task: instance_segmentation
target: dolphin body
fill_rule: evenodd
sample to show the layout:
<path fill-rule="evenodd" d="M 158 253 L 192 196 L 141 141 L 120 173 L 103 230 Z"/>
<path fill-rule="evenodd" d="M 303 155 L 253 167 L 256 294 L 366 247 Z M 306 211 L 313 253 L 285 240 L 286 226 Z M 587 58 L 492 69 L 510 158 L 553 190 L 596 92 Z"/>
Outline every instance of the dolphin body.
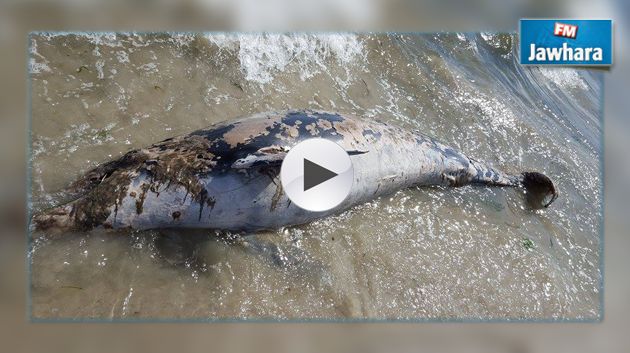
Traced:
<path fill-rule="evenodd" d="M 541 173 L 525 172 L 518 175 L 509 175 L 471 158 L 425 135 L 381 122 L 343 114 L 306 110 L 261 113 L 247 118 L 215 125 L 186 135 L 167 139 L 142 149 L 132 150 L 115 160 L 104 163 L 91 170 L 61 192 L 72 200 L 34 216 L 35 230 L 84 231 L 99 227 L 141 229 L 180 228 L 202 228 L 241 232 L 252 232 L 305 223 L 318 219 L 403 188 L 428 185 L 461 186 L 472 184 L 524 188 L 528 203 L 535 208 L 548 207 L 558 195 L 550 179 Z M 312 212 L 301 209 L 291 202 L 283 191 L 279 176 L 282 160 L 291 147 L 306 139 L 316 137 L 334 141 L 350 154 L 354 171 L 354 183 L 348 197 L 335 209 L 323 212 Z"/>

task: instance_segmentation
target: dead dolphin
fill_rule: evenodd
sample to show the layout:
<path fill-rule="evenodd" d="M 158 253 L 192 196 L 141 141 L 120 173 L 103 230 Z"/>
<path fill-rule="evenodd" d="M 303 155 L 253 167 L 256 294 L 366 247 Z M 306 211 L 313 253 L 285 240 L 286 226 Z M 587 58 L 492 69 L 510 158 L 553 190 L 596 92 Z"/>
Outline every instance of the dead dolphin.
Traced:
<path fill-rule="evenodd" d="M 536 207 L 548 207 L 558 195 L 550 179 L 541 173 L 525 172 L 518 175 L 509 175 L 471 158 L 425 135 L 373 120 L 342 114 L 308 110 L 291 110 L 258 114 L 251 117 L 216 125 L 181 136 L 167 139 L 142 149 L 129 151 L 118 159 L 104 163 L 88 172 L 62 192 L 73 197 L 72 201 L 34 216 L 34 228 L 42 230 L 89 230 L 97 227 L 141 229 L 180 228 L 203 228 L 244 232 L 252 232 L 309 222 L 403 188 L 426 185 L 460 186 L 474 184 L 523 188 L 528 200 Z M 316 213 L 303 210 L 291 203 L 283 191 L 279 177 L 279 168 L 286 153 L 300 141 L 315 137 L 333 140 L 349 152 L 354 168 L 354 184 L 348 198 L 334 210 Z"/>

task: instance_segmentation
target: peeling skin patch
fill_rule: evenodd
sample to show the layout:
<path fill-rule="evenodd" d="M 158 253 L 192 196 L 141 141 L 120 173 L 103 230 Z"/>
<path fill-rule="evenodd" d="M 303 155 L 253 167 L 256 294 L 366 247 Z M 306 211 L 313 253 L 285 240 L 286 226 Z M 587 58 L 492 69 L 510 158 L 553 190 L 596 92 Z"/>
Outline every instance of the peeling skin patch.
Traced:
<path fill-rule="evenodd" d="M 318 119 L 317 122 L 317 126 L 324 130 L 328 130 L 332 128 L 332 126 L 331 122 L 322 119 Z"/>
<path fill-rule="evenodd" d="M 254 167 L 273 166 L 277 166 L 281 164 L 287 152 L 287 149 L 281 147 L 275 146 L 270 146 L 269 148 L 265 148 L 247 156 L 236 161 L 232 164 L 232 168 L 236 170 L 245 170 L 250 169 Z"/>
<path fill-rule="evenodd" d="M 280 146 L 274 145 L 268 147 L 264 147 L 260 149 L 259 150 L 260 153 L 269 154 L 285 153 L 286 151 L 286 149 Z"/>
<path fill-rule="evenodd" d="M 297 121 L 296 124 L 297 126 L 292 126 L 284 124 L 284 123 L 281 125 L 284 130 L 284 131 L 283 135 L 295 139 L 293 138 L 297 138 L 299 135 L 298 127 L 299 125 L 299 121 Z"/>
<path fill-rule="evenodd" d="M 343 138 L 344 144 L 355 147 L 363 146 L 367 145 L 367 140 L 361 131 L 363 131 L 354 121 L 350 120 L 346 120 L 342 122 L 335 122 L 334 125 L 335 131 L 340 134 Z"/>
<path fill-rule="evenodd" d="M 271 127 L 276 124 L 280 117 L 274 116 L 267 116 L 262 119 L 253 119 L 246 124 L 242 124 L 239 122 L 233 123 L 233 128 L 223 134 L 222 139 L 229 147 L 236 147 L 237 145 L 246 143 L 250 140 L 262 135 L 263 136 L 268 135 Z"/>
<path fill-rule="evenodd" d="M 316 126 L 318 126 L 314 123 L 312 123 L 306 126 L 306 130 L 312 135 L 310 136 L 317 136 L 319 133 L 319 131 Z"/>
<path fill-rule="evenodd" d="M 224 125 L 214 125 L 206 129 L 198 130 L 191 133 L 187 136 L 199 136 L 203 137 L 207 141 L 213 142 L 219 139 L 224 139 L 224 135 L 225 135 L 230 131 L 236 127 L 240 123 L 237 122 Z M 172 141 L 173 138 L 162 141 L 165 142 Z"/>

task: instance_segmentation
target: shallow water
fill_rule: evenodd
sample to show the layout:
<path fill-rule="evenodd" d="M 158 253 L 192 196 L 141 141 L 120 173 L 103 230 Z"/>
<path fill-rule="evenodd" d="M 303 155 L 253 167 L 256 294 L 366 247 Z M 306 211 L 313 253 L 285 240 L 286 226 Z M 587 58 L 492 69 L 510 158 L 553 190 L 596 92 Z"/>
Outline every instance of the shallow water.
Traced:
<path fill-rule="evenodd" d="M 601 140 L 600 98 L 603 78 L 601 72 L 575 69 L 523 67 L 518 64 L 517 37 L 503 34 L 410 34 L 230 35 L 216 33 L 203 35 L 179 34 L 36 34 L 31 36 L 32 143 L 31 147 L 32 207 L 37 210 L 56 203 L 64 196 L 54 193 L 90 168 L 129 150 L 222 121 L 269 110 L 307 108 L 345 112 L 374 118 L 427 133 L 477 159 L 511 173 L 527 170 L 541 171 L 552 178 L 561 195 L 548 210 L 525 210 L 522 194 L 516 190 L 484 187 L 406 189 L 314 223 L 246 237 L 206 231 L 155 232 L 98 231 L 82 234 L 33 234 L 30 248 L 32 316 L 36 318 L 170 319 L 259 318 L 306 319 L 370 318 L 379 319 L 598 319 L 600 310 Z"/>

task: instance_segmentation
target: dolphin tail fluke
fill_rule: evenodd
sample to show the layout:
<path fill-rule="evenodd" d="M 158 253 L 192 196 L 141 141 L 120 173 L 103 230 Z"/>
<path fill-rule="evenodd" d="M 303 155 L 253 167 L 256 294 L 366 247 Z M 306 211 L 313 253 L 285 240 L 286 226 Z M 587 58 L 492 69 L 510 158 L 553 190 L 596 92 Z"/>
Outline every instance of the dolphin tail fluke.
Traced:
<path fill-rule="evenodd" d="M 545 208 L 549 206 L 558 196 L 556 188 L 550 178 L 543 174 L 538 172 L 524 172 L 519 175 L 509 175 L 490 167 L 476 161 L 472 162 L 474 176 L 472 182 L 473 183 L 495 186 L 506 186 L 524 188 L 526 196 L 526 201 L 529 207 L 536 209 Z"/>
<path fill-rule="evenodd" d="M 533 208 L 547 208 L 558 196 L 558 194 L 551 179 L 542 173 L 534 172 L 522 172 L 520 180 L 520 186 L 524 187 L 526 194 L 526 199 L 529 206 Z"/>

